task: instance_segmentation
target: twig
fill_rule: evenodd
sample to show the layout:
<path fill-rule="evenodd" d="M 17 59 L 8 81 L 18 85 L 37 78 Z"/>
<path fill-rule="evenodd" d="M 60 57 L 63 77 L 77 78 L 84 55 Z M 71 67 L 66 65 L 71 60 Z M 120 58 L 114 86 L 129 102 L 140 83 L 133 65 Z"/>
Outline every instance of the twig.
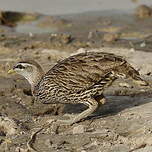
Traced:
<path fill-rule="evenodd" d="M 38 152 L 33 146 L 33 144 L 35 141 L 37 133 L 38 133 L 44 129 L 45 128 L 41 128 L 39 129 L 35 132 L 33 132 L 31 136 L 29 141 L 27 143 L 28 150 L 36 152 Z"/>
<path fill-rule="evenodd" d="M 29 141 L 27 143 L 28 150 L 35 152 L 39 152 L 33 147 L 33 143 L 34 143 L 36 139 L 36 135 L 40 132 L 45 128 L 52 124 L 52 123 L 56 121 L 52 121 L 51 123 L 44 124 L 43 127 L 38 129 L 37 131 L 33 132 L 31 136 Z"/>
<path fill-rule="evenodd" d="M 146 145 L 147 144 L 143 144 L 139 146 L 129 151 L 129 152 L 133 152 L 134 151 L 145 147 Z"/>

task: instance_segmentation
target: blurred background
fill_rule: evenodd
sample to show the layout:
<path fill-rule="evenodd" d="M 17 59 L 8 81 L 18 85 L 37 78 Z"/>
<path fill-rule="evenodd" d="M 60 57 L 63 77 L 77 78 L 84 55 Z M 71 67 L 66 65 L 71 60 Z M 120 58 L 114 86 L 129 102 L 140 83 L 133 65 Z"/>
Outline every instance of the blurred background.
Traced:
<path fill-rule="evenodd" d="M 152 4 L 151 0 L 0 0 L 0 9 L 5 10 L 14 11 L 31 12 L 35 12 L 52 15 L 66 14 L 73 13 L 80 13 L 88 11 L 110 10 L 116 10 L 129 11 L 135 8 L 139 5 L 144 4 L 148 5 L 152 5 Z"/>

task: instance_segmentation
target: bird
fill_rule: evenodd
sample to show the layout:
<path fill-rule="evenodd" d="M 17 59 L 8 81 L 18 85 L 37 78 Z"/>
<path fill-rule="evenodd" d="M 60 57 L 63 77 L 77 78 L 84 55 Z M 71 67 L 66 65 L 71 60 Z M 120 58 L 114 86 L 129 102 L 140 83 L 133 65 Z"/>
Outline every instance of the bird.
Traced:
<path fill-rule="evenodd" d="M 73 117 L 72 114 L 70 119 L 66 120 L 57 120 L 57 122 L 71 125 L 78 122 L 92 114 L 100 105 L 106 102 L 103 92 L 107 87 L 111 86 L 114 81 L 119 78 L 130 78 L 136 83 L 142 86 L 146 86 L 149 84 L 141 78 L 139 72 L 134 68 L 121 56 L 116 55 L 111 53 L 101 52 L 83 52 L 85 53 L 80 53 L 69 57 L 57 62 L 52 68 L 45 73 L 39 63 L 31 59 L 23 60 L 15 64 L 15 65 L 8 73 L 16 72 L 16 73 L 21 75 L 27 79 L 31 86 L 32 93 L 36 100 L 38 100 L 44 104 L 76 104 L 81 103 L 87 106 L 88 108 L 82 112 Z"/>

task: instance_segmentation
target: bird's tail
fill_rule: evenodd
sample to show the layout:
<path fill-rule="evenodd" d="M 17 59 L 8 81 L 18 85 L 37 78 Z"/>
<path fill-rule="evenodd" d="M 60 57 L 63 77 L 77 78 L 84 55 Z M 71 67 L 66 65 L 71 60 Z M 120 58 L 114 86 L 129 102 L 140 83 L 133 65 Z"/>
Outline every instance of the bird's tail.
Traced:
<path fill-rule="evenodd" d="M 134 82 L 142 86 L 147 86 L 148 84 L 148 82 L 147 82 L 141 78 L 139 72 L 132 67 L 129 63 L 125 62 L 125 63 L 121 65 L 117 72 L 119 73 L 117 74 L 121 76 L 121 74 L 128 78 L 132 78 Z"/>

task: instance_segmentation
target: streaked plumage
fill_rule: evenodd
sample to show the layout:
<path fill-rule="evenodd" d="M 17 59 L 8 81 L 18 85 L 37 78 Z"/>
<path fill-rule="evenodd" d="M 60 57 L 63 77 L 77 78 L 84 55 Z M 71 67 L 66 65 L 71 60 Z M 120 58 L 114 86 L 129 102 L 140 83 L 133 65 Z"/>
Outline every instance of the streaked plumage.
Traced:
<path fill-rule="evenodd" d="M 43 103 L 70 103 L 74 104 L 78 103 L 82 103 L 90 107 L 89 108 L 74 118 L 67 122 L 70 124 L 74 123 L 91 114 L 98 106 L 98 102 L 103 102 L 105 101 L 102 93 L 105 88 L 112 84 L 113 81 L 120 77 L 131 78 L 142 85 L 148 85 L 145 81 L 141 79 L 139 73 L 129 64 L 122 57 L 107 53 L 99 52 L 86 52 L 88 53 L 83 53 L 72 56 L 64 60 L 59 62 L 45 74 L 41 74 L 44 72 L 39 72 L 39 78 L 31 84 L 32 88 L 33 95 Z M 27 63 L 31 64 L 40 69 L 40 67 L 37 63 L 29 61 L 24 61 L 17 64 Z"/>

